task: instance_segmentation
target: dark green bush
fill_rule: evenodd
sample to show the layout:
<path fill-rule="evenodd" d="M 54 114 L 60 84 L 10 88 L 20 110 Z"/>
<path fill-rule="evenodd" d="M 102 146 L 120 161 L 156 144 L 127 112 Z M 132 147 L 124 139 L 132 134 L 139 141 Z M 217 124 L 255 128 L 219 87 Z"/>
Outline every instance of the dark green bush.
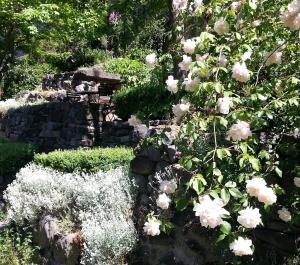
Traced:
<path fill-rule="evenodd" d="M 16 143 L 8 142 L 5 140 L 1 140 L 1 137 L 0 140 L 0 176 L 7 177 L 12 177 L 23 167 L 33 159 L 34 155 L 35 148 L 31 145 L 30 144 Z"/>
<path fill-rule="evenodd" d="M 116 109 L 116 114 L 123 119 L 127 119 L 133 114 L 138 114 L 138 116 L 147 120 L 150 119 L 159 119 L 167 117 L 171 111 L 172 105 L 175 101 L 174 95 L 171 95 L 163 85 L 154 85 L 150 83 L 142 86 L 134 87 L 124 88 L 116 92 L 113 97 L 113 101 Z"/>
<path fill-rule="evenodd" d="M 124 165 L 128 163 L 133 159 L 133 154 L 132 149 L 128 148 L 120 147 L 115 148 L 97 148 L 85 150 L 85 149 L 72 150 L 62 151 L 58 150 L 47 154 L 39 154 L 35 155 L 34 159 L 34 163 L 41 165 L 45 167 L 50 167 L 57 170 L 68 173 L 76 171 L 83 172 L 96 172 L 99 170 L 104 170 L 104 171 Z"/>

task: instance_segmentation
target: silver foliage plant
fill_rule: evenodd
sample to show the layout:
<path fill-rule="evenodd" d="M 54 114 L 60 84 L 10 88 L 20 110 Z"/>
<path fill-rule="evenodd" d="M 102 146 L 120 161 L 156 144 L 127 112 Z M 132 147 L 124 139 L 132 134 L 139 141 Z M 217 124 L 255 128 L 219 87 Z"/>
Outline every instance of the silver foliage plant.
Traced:
<path fill-rule="evenodd" d="M 42 213 L 53 214 L 60 212 L 72 212 L 80 224 L 85 243 L 81 264 L 86 265 L 94 265 L 99 264 L 108 265 L 119 264 L 120 260 L 134 247 L 137 240 L 137 234 L 131 216 L 135 193 L 135 185 L 128 175 L 128 170 L 125 168 L 119 168 L 106 172 L 98 172 L 94 174 L 87 174 L 73 173 L 65 174 L 48 168 L 44 168 L 33 164 L 29 164 L 18 173 L 14 182 L 6 189 L 4 197 L 9 206 L 8 211 L 7 218 L 21 225 L 26 221 L 33 222 L 39 218 Z"/>

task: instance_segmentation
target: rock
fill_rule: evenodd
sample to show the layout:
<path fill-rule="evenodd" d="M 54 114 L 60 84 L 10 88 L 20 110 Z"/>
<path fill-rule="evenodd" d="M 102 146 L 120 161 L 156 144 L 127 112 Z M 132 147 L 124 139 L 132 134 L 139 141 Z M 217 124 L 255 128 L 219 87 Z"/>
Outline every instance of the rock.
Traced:
<path fill-rule="evenodd" d="M 170 163 L 169 163 L 165 161 L 160 161 L 162 162 L 158 162 L 155 169 L 155 172 L 159 172 L 162 173 L 169 165 L 170 167 Z"/>
<path fill-rule="evenodd" d="M 170 145 L 167 147 L 167 152 L 170 160 L 173 164 L 176 160 L 176 149 L 175 145 Z"/>
<path fill-rule="evenodd" d="M 136 174 L 146 176 L 151 174 L 154 173 L 156 163 L 147 159 L 139 157 L 135 157 L 131 162 L 131 171 Z"/>
<path fill-rule="evenodd" d="M 161 160 L 161 154 L 160 150 L 159 150 L 156 148 L 152 146 L 149 146 L 146 151 L 148 155 L 147 155 L 149 159 L 153 161 L 158 162 Z"/>

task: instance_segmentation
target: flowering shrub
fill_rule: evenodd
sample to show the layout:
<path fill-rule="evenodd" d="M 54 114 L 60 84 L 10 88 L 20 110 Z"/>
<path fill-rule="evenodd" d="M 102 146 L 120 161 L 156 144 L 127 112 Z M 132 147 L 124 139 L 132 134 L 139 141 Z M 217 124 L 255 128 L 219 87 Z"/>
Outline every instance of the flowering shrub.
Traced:
<path fill-rule="evenodd" d="M 205 4 L 200 1 L 173 0 L 173 5 L 179 12 L 178 20 L 188 21 L 192 17 L 207 18 L 206 27 L 199 36 L 193 36 L 190 28 L 198 26 L 189 24 L 181 33 L 187 38 L 182 43 L 183 59 L 178 65 L 186 79 L 180 81 L 170 75 L 166 82 L 167 90 L 180 96 L 180 102 L 172 108 L 176 122 L 181 122 L 181 129 L 177 139 L 177 147 L 182 153 L 181 164 L 194 175 L 187 183 L 176 183 L 177 187 L 175 193 L 169 198 L 163 190 L 158 196 L 157 201 L 158 211 L 150 214 L 144 229 L 145 233 L 152 236 L 161 234 L 156 225 L 161 225 L 169 221 L 160 211 L 174 206 L 179 212 L 193 206 L 200 225 L 214 230 L 218 241 L 227 247 L 224 253 L 237 256 L 252 255 L 255 250 L 251 230 L 266 223 L 270 214 L 292 225 L 299 224 L 300 215 L 299 208 L 299 169 L 292 163 L 285 171 L 281 169 L 284 160 L 280 156 L 284 145 L 298 135 L 300 123 L 299 114 L 299 46 L 299 36 L 300 0 L 267 1 L 251 1 L 211 1 Z M 286 185 L 293 179 L 296 185 Z"/>
<path fill-rule="evenodd" d="M 7 220 L 12 220 L 21 226 L 25 221 L 32 223 L 38 219 L 42 213 L 48 213 L 54 215 L 61 214 L 66 212 L 72 214 L 73 219 L 81 226 L 84 239 L 84 251 L 81 263 L 90 265 L 97 264 L 119 264 L 120 260 L 132 249 L 136 241 L 136 232 L 131 217 L 131 209 L 133 205 L 134 194 L 134 186 L 125 169 L 120 168 L 109 171 L 105 173 L 100 171 L 94 174 L 64 173 L 31 164 L 24 168 L 17 174 L 16 179 L 7 189 L 4 196 L 8 204 Z"/>

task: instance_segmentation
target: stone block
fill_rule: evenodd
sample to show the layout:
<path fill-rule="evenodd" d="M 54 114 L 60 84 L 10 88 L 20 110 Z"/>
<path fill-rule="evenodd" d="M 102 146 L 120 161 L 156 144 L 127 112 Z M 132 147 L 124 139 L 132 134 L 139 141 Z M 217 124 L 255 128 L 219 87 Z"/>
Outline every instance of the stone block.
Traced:
<path fill-rule="evenodd" d="M 155 162 L 144 158 L 139 157 L 135 157 L 131 162 L 131 171 L 136 174 L 146 176 L 154 173 L 155 168 L 156 164 Z"/>

